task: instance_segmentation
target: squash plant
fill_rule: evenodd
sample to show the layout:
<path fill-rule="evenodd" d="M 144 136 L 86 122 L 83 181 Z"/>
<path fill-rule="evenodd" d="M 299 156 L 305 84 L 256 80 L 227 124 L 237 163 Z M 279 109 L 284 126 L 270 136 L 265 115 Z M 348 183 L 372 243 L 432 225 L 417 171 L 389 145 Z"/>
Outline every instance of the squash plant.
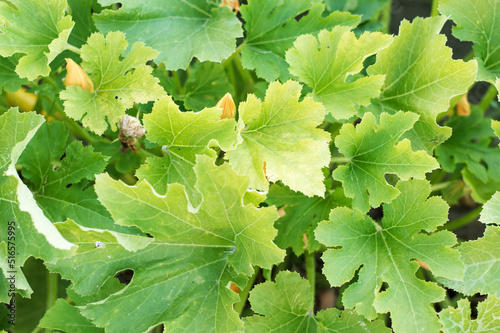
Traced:
<path fill-rule="evenodd" d="M 390 1 L 250 0 L 241 3 L 225 0 L 11 0 L 0 2 L 0 87 L 4 91 L 0 100 L 0 302 L 0 330 L 15 332 L 284 332 L 490 332 L 500 330 L 500 160 L 497 91 L 500 86 L 500 0 L 434 0 L 432 17 L 401 21 L 398 35 L 389 35 Z M 454 59 L 441 30 L 448 19 L 454 21 L 453 36 L 474 45 L 466 59 Z M 465 242 L 451 231 L 478 218 L 486 227 L 483 237 Z M 479 80 L 490 85 L 477 104 L 468 104 L 467 95 Z M 330 288 L 341 296 L 325 309 L 320 309 L 320 289 Z M 468 200 L 474 207 L 464 216 L 448 218 L 449 207 Z"/>

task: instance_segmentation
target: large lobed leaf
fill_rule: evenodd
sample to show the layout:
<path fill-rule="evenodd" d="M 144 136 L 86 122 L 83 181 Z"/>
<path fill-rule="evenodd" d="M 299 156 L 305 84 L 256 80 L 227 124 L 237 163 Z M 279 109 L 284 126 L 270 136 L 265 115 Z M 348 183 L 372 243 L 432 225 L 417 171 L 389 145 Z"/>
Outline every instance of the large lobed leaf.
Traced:
<path fill-rule="evenodd" d="M 410 145 L 410 141 L 406 139 L 399 141 L 405 132 L 409 131 L 418 119 L 418 115 L 410 112 L 399 112 L 393 115 L 382 113 L 380 117 L 380 124 L 377 124 L 375 116 L 370 113 L 365 114 L 360 124 L 355 127 L 349 123 L 342 126 L 340 133 L 335 139 L 335 143 L 339 150 L 350 161 L 345 165 L 338 166 L 332 174 L 333 178 L 342 182 L 347 197 L 353 198 L 353 206 L 365 212 L 369 210 L 370 206 L 377 207 L 383 202 L 388 203 L 399 195 L 399 190 L 385 181 L 385 174 L 395 174 L 405 180 L 411 177 L 425 179 L 425 173 L 431 171 L 439 166 L 435 159 L 424 151 L 412 152 Z"/>
<path fill-rule="evenodd" d="M 477 312 L 477 317 L 473 321 L 471 318 L 471 311 L 469 301 L 465 299 L 459 300 L 457 309 L 450 307 L 443 310 L 439 313 L 440 322 L 443 326 L 441 331 L 445 333 L 492 333 L 500 331 L 500 298 L 491 295 L 485 300 L 478 303 Z"/>
<path fill-rule="evenodd" d="M 23 79 L 19 77 L 15 70 L 20 57 L 19 55 L 14 55 L 10 57 L 0 57 L 0 89 L 11 93 L 16 91 L 20 89 L 22 85 L 28 83 L 28 80 L 25 78 Z"/>
<path fill-rule="evenodd" d="M 0 117 L 0 250 L 0 269 L 5 277 L 10 276 L 12 271 L 16 272 L 16 289 L 25 297 L 29 296 L 32 291 L 20 269 L 28 257 L 32 256 L 49 260 L 71 254 L 75 249 L 74 244 L 67 241 L 44 215 L 41 209 L 37 206 L 32 194 L 19 178 L 15 166 L 22 152 L 43 122 L 43 117 L 33 112 L 27 113 L 20 113 L 16 108 L 12 108 Z M 9 285 L 3 277 L 0 280 L 0 301 L 9 302 L 6 298 Z M 7 249 L 13 245 L 8 241 L 15 243 L 15 265 L 7 261 Z M 7 227 L 14 225 L 14 231 Z"/>
<path fill-rule="evenodd" d="M 456 238 L 451 232 L 445 231 L 435 232 L 436 228 L 447 221 L 448 206 L 440 197 L 427 198 L 430 193 L 430 184 L 424 180 L 399 181 L 396 188 L 402 193 L 389 204 L 382 205 L 384 215 L 381 221 L 377 222 L 357 209 L 352 210 L 344 207 L 332 209 L 329 221 L 321 222 L 316 230 L 316 239 L 329 247 L 322 257 L 325 264 L 323 271 L 332 286 L 339 286 L 351 281 L 343 294 L 343 303 L 346 308 L 353 308 L 370 319 L 375 318 L 377 313 L 391 312 L 392 328 L 397 332 L 431 332 L 438 331 L 440 326 L 431 303 L 444 299 L 445 291 L 433 282 L 427 282 L 416 278 L 415 273 L 419 266 L 414 260 L 420 260 L 428 265 L 433 274 L 459 280 L 463 277 L 464 267 L 460 260 L 458 251 L 450 248 L 456 243 Z M 380 291 L 383 283 L 388 284 L 384 291 Z"/>
<path fill-rule="evenodd" d="M 284 252 L 271 242 L 277 232 L 271 227 L 278 214 L 273 208 L 257 208 L 252 204 L 243 204 L 243 198 L 247 191 L 248 179 L 236 175 L 227 163 L 217 168 L 210 157 L 198 155 L 195 170 L 197 177 L 196 189 L 201 193 L 204 202 L 195 210 L 187 198 L 184 186 L 177 184 L 169 185 L 165 196 L 158 196 L 145 180 L 136 186 L 128 186 L 105 175 L 97 176 L 96 191 L 100 199 L 118 224 L 137 227 L 154 237 L 154 242 L 146 248 L 133 252 L 124 250 L 110 234 L 105 233 L 100 236 L 94 232 L 82 232 L 75 224 L 61 227 L 67 229 L 68 239 L 72 235 L 80 246 L 80 253 L 70 259 L 55 262 L 51 267 L 73 282 L 75 291 L 83 295 L 90 295 L 111 276 L 124 269 L 134 269 L 134 277 L 126 288 L 98 302 L 87 305 L 81 312 L 99 327 L 105 327 L 107 332 L 142 332 L 155 325 L 164 322 L 167 331 L 201 331 L 212 330 L 231 331 L 242 330 L 242 323 L 232 306 L 238 299 L 236 294 L 229 289 L 230 281 L 235 282 L 242 287 L 247 279 L 242 274 L 251 275 L 253 271 L 252 264 L 269 268 L 284 258 Z M 94 241 L 103 241 L 105 248 L 96 248 Z"/>
<path fill-rule="evenodd" d="M 308 281 L 301 278 L 298 273 L 283 271 L 276 276 L 276 282 L 267 281 L 254 287 L 250 293 L 249 299 L 253 311 L 259 313 L 245 318 L 245 332 L 254 333 L 281 332 L 309 332 L 313 333 L 324 332 L 390 332 L 390 329 L 385 327 L 382 321 L 378 320 L 371 322 L 359 315 L 349 311 L 342 311 L 332 308 L 313 314 L 314 298 Z"/>
<path fill-rule="evenodd" d="M 161 52 L 156 57 L 156 62 L 164 62 L 167 70 L 186 69 L 194 56 L 201 61 L 211 61 L 218 62 L 230 56 L 234 51 L 237 37 L 242 37 L 241 24 L 234 14 L 226 7 L 218 7 L 216 1 L 196 0 L 121 0 L 122 7 L 118 10 L 105 10 L 94 18 L 97 28 L 104 33 L 119 30 L 125 32 L 128 41 L 135 42 L 140 41 Z M 100 4 L 107 5 L 117 2 L 113 0 L 100 0 Z"/>
<path fill-rule="evenodd" d="M 401 23 L 399 36 L 395 37 L 391 46 L 379 52 L 376 63 L 367 69 L 368 75 L 380 75 L 385 74 L 385 81 L 380 99 L 380 111 L 394 113 L 398 111 L 413 111 L 421 116 L 412 130 L 404 135 L 410 139 L 414 149 L 424 149 L 430 152 L 438 145 L 446 140 L 451 134 L 451 128 L 441 127 L 436 123 L 436 116 L 448 109 L 450 99 L 455 96 L 464 94 L 475 81 L 477 66 L 475 60 L 465 63 L 461 60 L 453 60 L 451 49 L 445 46 L 446 36 L 438 34 L 446 21 L 446 17 L 441 16 L 423 19 L 415 18 L 412 23 L 405 21 Z"/>
<path fill-rule="evenodd" d="M 139 168 L 136 175 L 140 179 L 146 179 L 158 193 L 165 194 L 168 184 L 177 183 L 184 185 L 188 194 L 190 202 L 194 205 L 198 205 L 201 201 L 201 196 L 195 188 L 196 175 L 193 168 L 196 162 L 196 155 L 207 153 L 210 144 L 216 144 L 225 151 L 233 149 L 238 141 L 236 130 L 237 124 L 234 119 L 221 119 L 222 110 L 218 108 L 207 108 L 197 113 L 191 112 L 181 112 L 170 96 L 166 96 L 154 104 L 152 112 L 144 116 L 144 127 L 148 130 L 147 140 L 163 146 L 166 153 L 164 157 L 149 157 L 146 163 Z"/>
<path fill-rule="evenodd" d="M 19 163 L 22 167 L 22 174 L 25 180 L 30 186 L 36 201 L 47 217 L 53 222 L 60 222 L 70 219 L 85 227 L 112 230 L 129 234 L 134 233 L 133 229 L 121 227 L 114 223 L 109 213 L 97 199 L 92 182 L 96 174 L 103 172 L 108 158 L 94 151 L 92 146 L 83 146 L 81 142 L 75 141 L 67 145 L 69 134 L 63 123 L 51 122 L 42 125 L 19 158 Z"/>
<path fill-rule="evenodd" d="M 283 84 L 274 81 L 269 86 L 263 103 L 253 95 L 248 95 L 247 101 L 240 103 L 239 110 L 240 120 L 243 124 L 240 134 L 243 141 L 235 149 L 227 154 L 229 161 L 236 173 L 250 177 L 250 187 L 259 190 L 267 190 L 270 182 L 281 181 L 293 190 L 302 192 L 308 196 L 316 195 L 324 196 L 325 187 L 323 183 L 324 178 L 321 168 L 327 166 L 330 160 L 330 153 L 328 147 L 330 135 L 326 132 L 316 127 L 322 123 L 325 114 L 323 106 L 310 98 L 306 98 L 299 102 L 301 85 L 293 81 L 289 81 Z"/>
<path fill-rule="evenodd" d="M 443 170 L 449 172 L 454 172 L 456 168 L 464 163 L 469 172 L 473 174 L 483 183 L 488 183 L 490 178 L 500 183 L 500 174 L 497 169 L 500 165 L 500 150 L 496 147 L 489 147 L 494 135 L 491 125 L 491 119 L 483 118 L 483 113 L 479 108 L 473 107 L 470 116 L 454 116 L 445 124 L 453 128 L 453 134 L 448 140 L 436 148 L 435 152 L 439 162 Z"/>
<path fill-rule="evenodd" d="M 453 35 L 463 41 L 470 41 L 474 43 L 473 47 L 475 58 L 478 62 L 478 80 L 494 82 L 500 75 L 500 38 L 498 38 L 500 31 L 500 21 L 497 19 L 500 12 L 500 2 L 497 0 L 471 0 L 467 1 L 453 0 L 444 0 L 439 2 L 439 11 L 443 14 L 449 16 L 457 24 L 453 28 Z"/>
<path fill-rule="evenodd" d="M 82 124 L 98 134 L 102 134 L 108 127 L 108 123 L 112 131 L 116 130 L 118 120 L 125 115 L 125 110 L 132 107 L 134 103 L 145 103 L 156 100 L 166 94 L 158 83 L 158 79 L 151 75 L 152 68 L 146 65 L 147 61 L 155 58 L 159 53 L 149 47 L 145 47 L 143 43 L 135 43 L 128 54 L 120 61 L 120 56 L 126 49 L 128 44 L 125 40 L 125 35 L 121 32 L 111 32 L 104 36 L 99 33 L 92 34 L 82 48 L 81 56 L 83 60 L 81 66 L 89 74 L 95 89 L 92 93 L 77 86 L 70 86 L 61 92 L 59 96 L 63 99 L 66 114 L 76 120 L 81 120 Z"/>
<path fill-rule="evenodd" d="M 346 12 L 335 12 L 323 18 L 324 4 L 319 0 L 270 1 L 264 0 L 250 0 L 247 5 L 241 7 L 242 18 L 245 22 L 246 39 L 241 53 L 243 66 L 250 69 L 255 69 L 258 76 L 270 82 L 279 78 L 282 82 L 289 79 L 288 66 L 285 59 L 285 52 L 290 48 L 297 37 L 307 33 L 315 35 L 322 29 L 328 29 L 338 25 L 354 27 L 359 23 L 360 17 Z M 295 19 L 301 14 L 300 20 Z"/>
<path fill-rule="evenodd" d="M 363 61 L 369 56 L 376 53 L 380 50 L 389 46 L 392 41 L 392 37 L 378 32 L 372 33 L 364 33 L 358 39 L 348 26 L 338 26 L 329 31 L 323 30 L 318 34 L 319 48 L 316 38 L 312 35 L 302 35 L 294 43 L 294 47 L 286 52 L 286 59 L 290 66 L 290 73 L 299 77 L 299 80 L 313 88 L 312 96 L 314 100 L 323 104 L 328 112 L 336 119 L 347 119 L 355 115 L 358 105 L 370 105 L 370 99 L 379 96 L 381 87 L 384 82 L 384 75 L 378 75 L 359 78 L 354 81 L 348 79 L 349 75 L 358 74 L 363 68 Z"/>
<path fill-rule="evenodd" d="M 310 253 L 320 250 L 320 245 L 316 240 L 314 236 L 314 230 L 319 222 L 328 218 L 330 212 L 334 207 L 345 206 L 351 206 L 351 200 L 345 197 L 342 187 L 338 187 L 332 190 L 328 183 L 327 188 L 324 198 L 318 196 L 308 197 L 301 193 L 295 192 L 284 186 L 279 186 L 273 183 L 270 187 L 266 202 L 271 205 L 282 206 L 284 213 L 276 222 L 275 226 L 278 231 L 275 241 L 277 245 L 284 249 L 291 247 L 296 255 L 301 255 L 306 250 Z"/>
<path fill-rule="evenodd" d="M 69 16 L 64 13 L 67 4 L 66 0 L 10 0 L 11 5 L 6 2 L 0 2 L 0 18 L 2 22 L 0 38 L 0 56 L 8 57 L 16 53 L 21 53 L 25 55 L 20 58 L 15 70 L 20 77 L 35 80 L 39 75 L 46 76 L 50 73 L 49 63 L 60 53 L 66 49 L 68 38 L 74 24 Z"/>
<path fill-rule="evenodd" d="M 486 224 L 486 229 L 483 237 L 476 240 L 462 243 L 457 248 L 461 255 L 461 259 L 466 268 L 463 281 L 440 278 L 439 281 L 448 287 L 468 295 L 473 295 L 477 293 L 486 294 L 494 294 L 500 298 L 500 245 L 498 240 L 500 239 L 500 192 L 496 192 L 490 200 L 484 204 L 480 219 L 480 221 Z"/>

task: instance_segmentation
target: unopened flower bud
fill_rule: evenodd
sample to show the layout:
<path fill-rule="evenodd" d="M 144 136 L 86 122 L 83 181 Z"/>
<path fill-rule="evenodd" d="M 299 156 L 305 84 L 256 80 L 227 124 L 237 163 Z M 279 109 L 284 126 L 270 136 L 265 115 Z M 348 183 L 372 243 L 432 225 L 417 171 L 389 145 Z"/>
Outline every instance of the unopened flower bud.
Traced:
<path fill-rule="evenodd" d="M 456 112 L 458 116 L 469 116 L 471 112 L 470 105 L 467 98 L 467 94 L 464 94 L 457 104 L 456 108 Z"/>
<path fill-rule="evenodd" d="M 67 73 L 66 77 L 64 81 L 65 86 L 69 86 L 73 85 L 81 87 L 83 89 L 88 91 L 92 93 L 94 92 L 93 82 L 92 81 L 84 70 L 76 63 L 72 59 L 66 58 L 67 69 Z"/>
<path fill-rule="evenodd" d="M 217 103 L 216 107 L 222 108 L 223 109 L 220 120 L 221 119 L 230 118 L 234 118 L 235 116 L 236 111 L 236 107 L 234 102 L 230 93 L 228 93 Z"/>
<path fill-rule="evenodd" d="M 221 8 L 223 6 L 229 7 L 232 11 L 238 12 L 240 10 L 240 6 L 238 0 L 222 0 L 222 3 L 220 4 Z"/>
<path fill-rule="evenodd" d="M 32 93 L 28 93 L 25 88 L 21 87 L 19 90 L 13 93 L 6 93 L 7 99 L 11 106 L 17 106 L 23 111 L 27 112 L 35 110 L 35 106 L 37 101 L 37 95 Z"/>

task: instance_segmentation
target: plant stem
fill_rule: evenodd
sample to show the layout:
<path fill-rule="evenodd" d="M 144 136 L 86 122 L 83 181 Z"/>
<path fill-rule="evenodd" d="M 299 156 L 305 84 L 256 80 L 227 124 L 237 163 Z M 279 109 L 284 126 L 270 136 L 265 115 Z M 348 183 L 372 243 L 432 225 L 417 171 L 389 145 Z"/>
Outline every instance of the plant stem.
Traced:
<path fill-rule="evenodd" d="M 437 16 L 439 15 L 438 8 L 439 0 L 433 0 L 432 3 L 431 13 L 430 16 Z"/>
<path fill-rule="evenodd" d="M 47 275 L 47 309 L 50 309 L 54 304 L 57 299 L 58 293 L 58 278 L 57 274 L 48 272 Z"/>
<path fill-rule="evenodd" d="M 479 106 L 483 112 L 483 113 L 486 112 L 490 105 L 491 101 L 495 98 L 497 94 L 497 90 L 495 86 L 496 85 L 491 84 L 486 92 L 482 98 L 479 104 Z"/>
<path fill-rule="evenodd" d="M 81 52 L 80 48 L 78 48 L 72 45 L 68 44 L 66 45 L 66 49 L 80 55 L 81 53 Z"/>
<path fill-rule="evenodd" d="M 240 317 L 245 307 L 249 294 L 250 289 L 252 288 L 255 282 L 257 276 L 260 272 L 261 271 L 260 267 L 255 267 L 254 269 L 254 273 L 243 290 L 241 290 L 239 294 L 240 296 L 240 301 L 234 304 L 234 310 L 238 313 Z"/>
<path fill-rule="evenodd" d="M 444 225 L 438 228 L 438 232 L 440 230 L 455 230 L 471 222 L 477 218 L 480 214 L 482 210 L 482 206 L 480 206 L 463 216 L 453 221 L 451 221 Z"/>
<path fill-rule="evenodd" d="M 380 20 L 380 21 L 383 25 L 380 31 L 384 33 L 389 33 L 390 29 L 391 17 L 392 4 L 392 0 L 385 5 L 385 6 L 382 10 L 382 16 Z"/>
<path fill-rule="evenodd" d="M 177 71 L 171 71 L 173 77 L 176 83 L 176 85 L 178 89 L 179 95 L 184 96 L 185 94 L 185 86 L 182 85 Z"/>
<path fill-rule="evenodd" d="M 311 303 L 311 309 L 312 313 L 309 315 L 313 316 L 314 314 L 315 296 L 316 274 L 316 261 L 314 252 L 312 252 L 306 251 L 305 258 L 306 268 L 306 272 L 307 278 L 311 286 L 311 292 L 312 296 Z"/>
<path fill-rule="evenodd" d="M 71 134 L 84 140 L 91 143 L 95 141 L 85 129 L 84 129 L 77 123 L 73 120 L 67 117 L 64 113 L 63 109 L 56 103 L 54 99 L 44 94 L 43 98 L 46 98 L 48 101 L 56 111 L 54 114 L 55 117 L 66 125 Z"/>
<path fill-rule="evenodd" d="M 472 49 L 463 59 L 464 62 L 466 62 L 472 59 L 473 59 L 474 55 L 474 50 Z"/>
<path fill-rule="evenodd" d="M 452 182 L 453 181 L 446 181 L 444 182 L 432 185 L 431 188 L 431 192 L 435 192 L 444 189 L 449 186 Z"/>
<path fill-rule="evenodd" d="M 54 273 L 51 273 L 47 271 L 47 295 L 46 308 L 47 310 L 51 308 L 55 303 L 57 299 L 58 295 L 58 275 Z M 48 332 L 52 332 L 52 330 L 48 330 Z"/>
<path fill-rule="evenodd" d="M 331 158 L 331 163 L 338 163 L 336 164 L 342 163 L 346 163 L 350 162 L 350 159 L 346 157 L 335 157 Z"/>

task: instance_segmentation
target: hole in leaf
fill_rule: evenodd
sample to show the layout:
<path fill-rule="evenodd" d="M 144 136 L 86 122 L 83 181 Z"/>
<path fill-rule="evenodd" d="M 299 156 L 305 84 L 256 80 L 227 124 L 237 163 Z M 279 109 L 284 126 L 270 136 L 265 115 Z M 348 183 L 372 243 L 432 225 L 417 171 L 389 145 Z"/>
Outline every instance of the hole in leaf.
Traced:
<path fill-rule="evenodd" d="M 125 284 L 128 285 L 132 279 L 133 277 L 134 271 L 129 269 L 127 269 L 117 273 L 115 276 L 120 282 Z"/>
<path fill-rule="evenodd" d="M 383 218 L 383 210 L 381 206 L 373 208 L 372 208 L 368 211 L 367 215 L 371 217 L 374 220 L 379 220 Z"/>
<path fill-rule="evenodd" d="M 385 282 L 383 282 L 379 290 L 379 292 L 381 292 L 386 291 L 389 287 L 389 285 Z"/>
<path fill-rule="evenodd" d="M 300 14 L 295 17 L 296 21 L 300 21 L 304 16 L 308 15 L 309 11 L 309 10 L 306 11 Z"/>
<path fill-rule="evenodd" d="M 70 183 L 66 185 L 66 188 L 69 188 L 74 184 Z"/>

